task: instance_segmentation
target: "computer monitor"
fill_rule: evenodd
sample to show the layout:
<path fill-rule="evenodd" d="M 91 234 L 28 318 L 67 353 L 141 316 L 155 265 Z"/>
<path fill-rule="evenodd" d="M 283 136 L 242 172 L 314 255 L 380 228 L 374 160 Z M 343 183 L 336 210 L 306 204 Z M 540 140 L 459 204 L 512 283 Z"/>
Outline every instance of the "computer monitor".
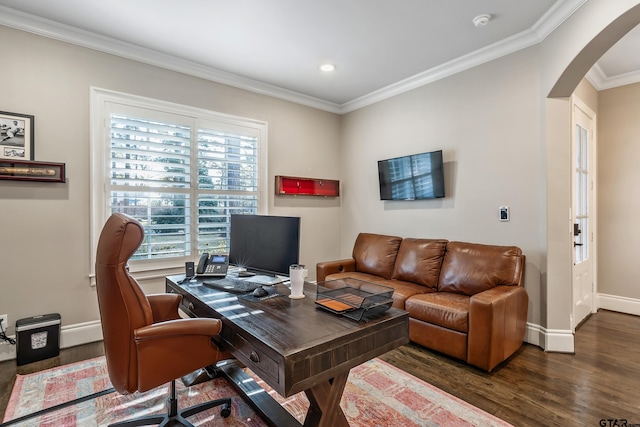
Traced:
<path fill-rule="evenodd" d="M 230 245 L 229 260 L 231 264 L 245 268 L 250 271 L 266 274 L 279 274 L 288 275 L 290 265 L 299 263 L 300 221 L 300 217 L 293 217 L 258 215 L 249 215 L 233 214 L 230 220 Z"/>

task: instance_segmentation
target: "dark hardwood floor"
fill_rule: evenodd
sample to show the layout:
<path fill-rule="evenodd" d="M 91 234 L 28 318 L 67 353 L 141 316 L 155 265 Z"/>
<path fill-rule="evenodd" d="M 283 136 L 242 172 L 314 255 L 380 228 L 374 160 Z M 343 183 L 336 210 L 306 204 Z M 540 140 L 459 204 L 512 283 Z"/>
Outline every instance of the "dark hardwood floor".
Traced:
<path fill-rule="evenodd" d="M 615 424 L 600 423 L 601 419 L 626 419 L 628 424 L 640 424 L 640 317 L 601 310 L 582 324 L 575 334 L 575 354 L 546 353 L 536 346 L 526 344 L 510 359 L 489 374 L 457 361 L 425 350 L 415 345 L 409 345 L 385 354 L 383 359 L 443 390 L 516 426 L 611 426 Z M 616 425 L 625 425 L 620 421 Z"/>
<path fill-rule="evenodd" d="M 640 317 L 601 310 L 589 318 L 576 333 L 575 346 L 576 354 L 546 353 L 536 346 L 526 344 L 508 361 L 489 374 L 455 360 L 414 345 L 408 345 L 384 354 L 381 358 L 441 389 L 516 426 L 603 426 L 624 425 L 620 421 L 616 424 L 609 420 L 602 424 L 600 420 L 627 419 L 627 425 L 640 423 Z M 62 350 L 59 357 L 17 368 L 14 360 L 0 363 L 0 415 L 4 413 L 16 373 L 24 374 L 97 356 L 103 354 L 102 343 L 94 343 Z"/>

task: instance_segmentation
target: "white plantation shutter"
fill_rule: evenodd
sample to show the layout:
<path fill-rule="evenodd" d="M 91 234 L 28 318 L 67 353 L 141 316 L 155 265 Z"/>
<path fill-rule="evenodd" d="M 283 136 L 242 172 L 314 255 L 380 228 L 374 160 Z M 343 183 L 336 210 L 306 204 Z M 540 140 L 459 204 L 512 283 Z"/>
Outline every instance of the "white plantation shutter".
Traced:
<path fill-rule="evenodd" d="M 97 104 L 104 118 L 105 137 L 98 139 L 108 143 L 108 149 L 92 147 L 96 173 L 101 172 L 105 191 L 103 198 L 92 198 L 96 210 L 104 209 L 102 218 L 95 214 L 93 230 L 97 237 L 107 216 L 115 212 L 127 213 L 142 222 L 145 229 L 145 239 L 131 261 L 176 259 L 173 265 L 177 266 L 186 259 L 193 260 L 202 252 L 229 252 L 229 226 L 231 214 L 258 214 L 260 209 L 260 188 L 266 184 L 262 178 L 261 144 L 266 144 L 266 124 L 158 101 L 157 105 L 147 98 L 141 106 L 138 97 L 135 102 L 105 99 Z M 101 178 L 92 176 L 93 181 L 99 182 Z"/>
<path fill-rule="evenodd" d="M 258 212 L 258 141 L 256 137 L 217 131 L 210 128 L 198 129 L 198 219 L 198 247 L 200 252 L 213 251 L 215 247 L 220 252 L 229 252 L 229 223 L 231 214 L 254 214 Z"/>
<path fill-rule="evenodd" d="M 190 128 L 173 123 L 161 122 L 117 114 L 110 114 L 110 159 L 109 174 L 110 186 L 109 207 L 111 213 L 116 212 L 126 213 L 141 221 L 145 228 L 145 240 L 131 259 L 141 259 L 178 256 L 186 256 L 191 254 L 191 171 Z"/>

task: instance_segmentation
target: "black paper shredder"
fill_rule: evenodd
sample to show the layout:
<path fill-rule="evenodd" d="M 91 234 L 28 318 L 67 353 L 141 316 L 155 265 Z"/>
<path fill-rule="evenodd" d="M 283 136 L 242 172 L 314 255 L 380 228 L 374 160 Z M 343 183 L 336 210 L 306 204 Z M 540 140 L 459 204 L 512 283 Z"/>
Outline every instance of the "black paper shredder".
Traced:
<path fill-rule="evenodd" d="M 57 312 L 52 314 L 40 315 L 22 319 L 16 321 L 15 332 L 16 330 L 16 360 L 18 366 L 58 356 L 60 349 L 61 317 Z"/>

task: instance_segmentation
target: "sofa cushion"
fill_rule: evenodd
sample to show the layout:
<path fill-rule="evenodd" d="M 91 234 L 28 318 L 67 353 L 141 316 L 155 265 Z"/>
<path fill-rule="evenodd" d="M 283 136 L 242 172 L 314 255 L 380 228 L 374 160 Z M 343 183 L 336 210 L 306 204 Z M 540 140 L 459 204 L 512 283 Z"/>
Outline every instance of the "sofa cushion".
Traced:
<path fill-rule="evenodd" d="M 368 284 L 363 284 L 360 288 L 361 290 L 374 293 L 380 291 L 374 285 L 379 285 L 386 286 L 394 289 L 392 297 L 393 299 L 393 308 L 405 309 L 405 303 L 408 298 L 414 295 L 436 291 L 432 288 L 427 287 L 410 282 L 406 282 L 397 280 L 386 280 L 375 282 L 373 286 L 368 286 Z"/>
<path fill-rule="evenodd" d="M 365 233 L 360 233 L 355 242 L 352 256 L 355 260 L 356 264 L 356 271 L 379 276 L 385 279 L 390 279 L 392 275 L 395 261 L 402 238 L 400 237 L 375 234 Z"/>
<path fill-rule="evenodd" d="M 519 285 L 522 275 L 522 253 L 519 247 L 511 246 L 500 246 L 486 245 L 462 242 L 448 242 L 442 266 L 437 291 L 458 293 L 471 296 L 499 285 Z"/>
<path fill-rule="evenodd" d="M 414 283 L 432 288 L 437 288 L 438 281 L 441 265 L 444 257 L 447 241 L 438 239 L 425 239 L 405 238 L 401 242 L 394 268 L 393 279 Z"/>
<path fill-rule="evenodd" d="M 411 318 L 419 320 L 463 333 L 467 333 L 469 329 L 468 324 L 469 315 L 470 297 L 461 294 L 438 292 L 415 295 L 405 301 L 405 309 Z"/>
<path fill-rule="evenodd" d="M 343 272 L 341 273 L 336 273 L 326 276 L 325 281 L 320 283 L 324 286 L 329 288 L 340 287 L 343 285 L 337 280 L 351 278 L 359 280 L 359 281 L 376 283 L 379 284 L 383 284 L 387 280 L 378 276 L 360 272 Z M 359 288 L 357 285 L 353 287 Z"/>

